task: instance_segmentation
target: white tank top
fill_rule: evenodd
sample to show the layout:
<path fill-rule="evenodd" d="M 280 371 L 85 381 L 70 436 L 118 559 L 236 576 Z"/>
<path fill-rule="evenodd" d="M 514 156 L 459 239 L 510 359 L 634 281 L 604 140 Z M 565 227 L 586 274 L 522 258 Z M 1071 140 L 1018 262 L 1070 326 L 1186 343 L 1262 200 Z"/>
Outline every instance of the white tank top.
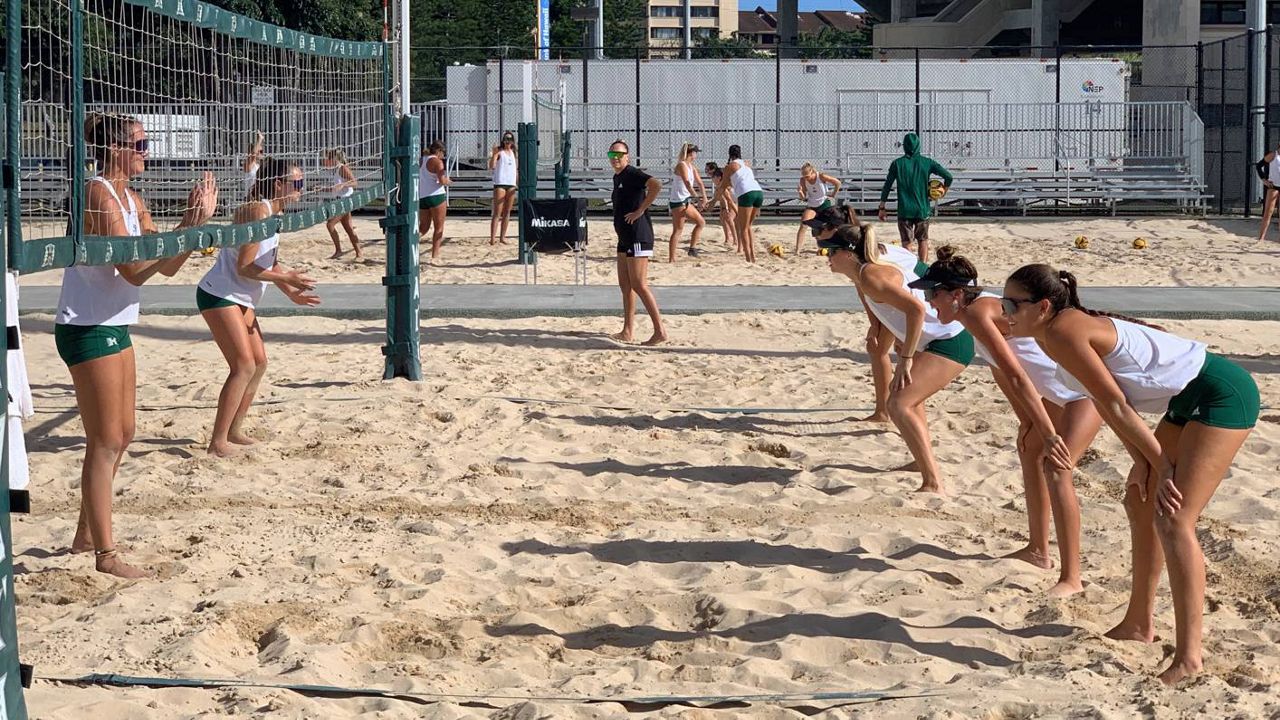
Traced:
<path fill-rule="evenodd" d="M 821 206 L 827 199 L 828 188 L 826 184 L 822 182 L 819 175 L 819 179 L 815 183 L 811 184 L 802 181 L 805 185 L 805 189 L 806 205 L 811 208 L 816 208 Z"/>
<path fill-rule="evenodd" d="M 242 247 L 222 247 L 214 265 L 199 282 L 199 287 L 211 295 L 253 309 L 260 301 L 268 282 L 245 277 L 238 272 L 239 253 Z M 268 270 L 275 266 L 277 260 L 279 237 L 277 233 L 259 242 L 254 264 L 263 269 Z M 274 213 L 269 201 L 261 200 L 268 208 L 269 215 Z"/>
<path fill-rule="evenodd" d="M 251 190 L 257 179 L 257 175 L 260 168 L 260 163 L 255 161 L 250 165 L 250 169 L 245 172 L 242 182 L 244 192 L 247 193 Z"/>
<path fill-rule="evenodd" d="M 886 244 L 884 253 L 882 253 L 882 258 L 897 266 L 901 269 L 905 276 L 910 275 L 912 280 L 918 278 L 916 267 L 919 261 L 917 255 L 913 252 L 905 249 L 898 245 Z"/>
<path fill-rule="evenodd" d="M 734 197 L 737 198 L 749 192 L 758 191 L 762 191 L 762 188 L 755 179 L 754 172 L 742 159 L 734 161 L 738 163 L 738 168 L 730 178 L 731 184 L 733 189 Z"/>
<path fill-rule="evenodd" d="M 685 176 L 683 176 L 679 169 L 685 164 L 679 162 L 673 169 L 671 183 L 669 193 L 669 202 L 674 203 L 683 202 L 691 197 L 691 193 L 686 186 L 686 180 L 692 187 L 693 181 L 692 172 Z"/>
<path fill-rule="evenodd" d="M 1182 391 L 1199 373 L 1205 363 L 1206 347 L 1204 343 L 1183 338 L 1145 326 L 1110 317 L 1117 334 L 1116 347 L 1102 359 L 1129 403 L 1137 411 L 1147 413 L 1164 413 L 1167 409 L 1169 400 Z M 1057 375 L 1069 388 L 1088 394 L 1084 386 L 1060 367 Z"/>
<path fill-rule="evenodd" d="M 354 188 L 349 186 L 347 187 L 341 187 L 348 181 L 344 177 L 341 171 L 345 165 L 339 165 L 335 166 L 331 180 L 332 191 L 335 198 L 345 198 L 354 195 Z"/>
<path fill-rule="evenodd" d="M 1018 362 L 1041 397 L 1059 406 L 1084 399 L 1085 395 L 1067 387 L 1057 376 L 1058 365 L 1044 353 L 1037 342 L 1033 338 L 1007 336 L 1005 340 Z M 975 353 L 993 368 L 997 367 L 996 362 L 990 350 L 975 337 Z M 999 296 L 988 292 L 982 292 L 979 297 L 999 300 Z"/>
<path fill-rule="evenodd" d="M 1268 181 L 1273 185 L 1280 187 L 1280 152 L 1277 152 L 1268 166 Z"/>
<path fill-rule="evenodd" d="M 64 271 L 56 320 L 57 324 L 81 326 L 119 326 L 130 325 L 137 322 L 139 313 L 140 288 L 128 282 L 113 265 L 95 266 L 71 266 Z M 102 183 L 120 208 L 128 236 L 141 236 L 140 215 L 131 193 L 126 192 L 123 202 L 110 182 L 99 176 L 89 181 Z"/>
<path fill-rule="evenodd" d="M 933 340 L 952 338 L 965 331 L 960 322 L 940 323 L 935 310 L 925 301 L 922 291 L 908 288 L 907 284 L 919 278 L 916 273 L 900 269 L 903 287 L 924 305 L 925 317 L 920 341 L 917 350 L 922 350 Z M 864 295 L 867 310 L 883 323 L 899 341 L 905 341 L 907 334 L 907 318 L 903 311 L 893 306 L 875 301 Z"/>
<path fill-rule="evenodd" d="M 492 181 L 494 185 L 509 185 L 513 186 L 517 184 L 516 174 L 516 159 L 513 151 L 504 150 L 500 150 L 494 164 L 492 176 Z"/>
<path fill-rule="evenodd" d="M 420 163 L 419 184 L 419 198 L 430 197 L 446 193 L 446 187 L 440 183 L 435 173 L 430 172 L 428 168 L 429 161 L 435 156 L 429 156 L 422 159 Z"/>

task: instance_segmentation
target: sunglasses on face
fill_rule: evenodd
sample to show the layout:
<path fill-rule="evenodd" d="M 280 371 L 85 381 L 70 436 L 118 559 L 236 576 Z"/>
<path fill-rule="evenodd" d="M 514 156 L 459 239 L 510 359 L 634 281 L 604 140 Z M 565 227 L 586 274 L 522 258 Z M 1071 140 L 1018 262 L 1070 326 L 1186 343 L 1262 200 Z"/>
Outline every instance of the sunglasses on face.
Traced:
<path fill-rule="evenodd" d="M 1002 309 L 1005 315 L 1012 316 L 1017 312 L 1020 305 L 1025 304 L 1031 304 L 1039 301 L 1034 300 L 1003 297 L 1001 299 Z"/>
<path fill-rule="evenodd" d="M 623 158 L 628 154 L 627 151 L 611 151 L 613 150 L 607 152 L 607 157 L 611 160 L 619 159 Z"/>
<path fill-rule="evenodd" d="M 296 191 L 300 191 L 304 190 L 305 186 L 305 179 L 293 179 L 293 186 Z"/>
<path fill-rule="evenodd" d="M 133 149 L 136 153 L 143 154 L 147 153 L 149 150 L 149 139 L 147 138 L 134 141 L 133 145 Z"/>

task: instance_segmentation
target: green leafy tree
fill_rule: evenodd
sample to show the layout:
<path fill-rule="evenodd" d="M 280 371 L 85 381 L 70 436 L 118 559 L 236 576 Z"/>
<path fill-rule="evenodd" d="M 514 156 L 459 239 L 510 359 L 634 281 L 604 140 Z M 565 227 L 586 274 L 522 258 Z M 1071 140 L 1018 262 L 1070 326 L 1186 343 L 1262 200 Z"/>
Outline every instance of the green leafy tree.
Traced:
<path fill-rule="evenodd" d="M 852 31 L 844 31 L 825 27 L 821 32 L 815 35 L 808 34 L 800 36 L 798 40 L 799 57 L 806 59 L 846 59 L 871 57 L 871 34 L 869 28 Z"/>
<path fill-rule="evenodd" d="M 747 38 L 736 36 L 729 37 L 710 36 L 697 39 L 695 44 L 694 57 L 710 59 L 755 58 L 768 57 L 769 54 L 758 49 L 752 41 Z"/>
<path fill-rule="evenodd" d="M 605 57 L 633 58 L 638 49 L 647 47 L 648 4 L 643 0 L 604 0 L 605 18 L 604 42 L 606 47 Z"/>

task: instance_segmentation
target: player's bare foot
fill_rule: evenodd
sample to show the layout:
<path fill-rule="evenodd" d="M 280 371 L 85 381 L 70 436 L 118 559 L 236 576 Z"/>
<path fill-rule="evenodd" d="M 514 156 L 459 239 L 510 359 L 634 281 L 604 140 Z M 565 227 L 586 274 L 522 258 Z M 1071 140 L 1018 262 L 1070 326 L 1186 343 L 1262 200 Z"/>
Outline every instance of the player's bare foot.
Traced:
<path fill-rule="evenodd" d="M 1069 597 L 1083 591 L 1083 583 L 1078 581 L 1061 581 L 1061 580 L 1047 592 L 1046 596 L 1053 599 L 1057 599 Z"/>
<path fill-rule="evenodd" d="M 1154 627 L 1141 627 L 1123 620 L 1120 624 L 1105 633 L 1105 637 L 1115 640 L 1128 641 L 1135 641 L 1145 643 L 1152 643 L 1155 639 Z"/>
<path fill-rule="evenodd" d="M 258 444 L 258 440 L 251 437 L 241 431 L 233 431 L 227 436 L 230 443 L 237 445 L 249 446 Z"/>
<path fill-rule="evenodd" d="M 643 346 L 653 347 L 667 342 L 668 338 L 665 332 L 655 332 L 650 338 L 642 343 Z"/>
<path fill-rule="evenodd" d="M 920 493 L 933 493 L 941 495 L 946 495 L 945 491 L 941 483 L 925 481 L 915 492 Z"/>
<path fill-rule="evenodd" d="M 72 542 L 70 550 L 72 554 L 81 554 L 93 551 L 94 547 L 87 528 L 79 528 Z"/>
<path fill-rule="evenodd" d="M 1202 662 L 1197 661 L 1179 660 L 1175 659 L 1173 663 L 1157 677 L 1167 686 L 1173 686 L 1184 680 L 1199 674 L 1203 668 Z"/>
<path fill-rule="evenodd" d="M 1013 559 L 1022 561 L 1039 568 L 1044 569 L 1050 569 L 1054 567 L 1053 560 L 1045 553 L 1033 548 L 1032 546 L 1028 546 L 1003 556 L 1003 559 Z"/>
<path fill-rule="evenodd" d="M 887 413 L 882 413 L 876 412 L 866 417 L 858 419 L 857 422 L 878 423 L 887 424 L 891 422 L 891 419 Z"/>
<path fill-rule="evenodd" d="M 895 468 L 891 471 L 900 472 L 919 472 L 919 466 L 914 460 Z"/>
<path fill-rule="evenodd" d="M 344 256 L 346 252 L 338 250 L 331 254 L 328 259 L 338 259 Z"/>
<path fill-rule="evenodd" d="M 97 571 L 125 579 L 136 579 L 150 577 L 152 573 L 129 564 L 124 561 L 115 549 L 95 552 L 95 561 Z"/>
<path fill-rule="evenodd" d="M 608 336 L 613 340 L 624 343 L 630 343 L 634 342 L 632 333 L 625 331 L 617 333 Z"/>
<path fill-rule="evenodd" d="M 219 442 L 217 443 L 211 443 L 207 450 L 208 454 L 217 457 L 224 458 L 233 457 L 239 453 L 240 449 L 235 447 L 229 442 Z"/>

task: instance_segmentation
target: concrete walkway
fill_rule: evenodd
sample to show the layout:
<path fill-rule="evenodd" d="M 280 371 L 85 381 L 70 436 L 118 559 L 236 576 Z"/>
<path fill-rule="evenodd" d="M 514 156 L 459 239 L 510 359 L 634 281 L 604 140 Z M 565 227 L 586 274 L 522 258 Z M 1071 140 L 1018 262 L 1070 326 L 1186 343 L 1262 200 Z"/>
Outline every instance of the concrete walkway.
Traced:
<path fill-rule="evenodd" d="M 505 317 L 613 315 L 620 312 L 621 298 L 616 286 L 528 285 L 422 285 L 422 314 L 427 317 Z M 1280 320 L 1280 288 L 1107 287 L 1082 288 L 1082 302 L 1092 308 L 1151 318 Z M 767 286 L 675 286 L 654 288 L 664 314 L 688 314 L 751 311 L 796 311 L 843 312 L 863 310 L 851 285 L 844 287 Z M 259 312 L 264 316 L 313 315 L 341 318 L 369 319 L 385 317 L 385 289 L 379 285 L 325 285 L 319 289 L 324 304 L 313 309 L 293 305 L 277 291 L 268 290 Z M 147 286 L 142 291 L 144 314 L 195 315 L 195 286 Z M 23 314 L 52 313 L 56 310 L 59 287 L 22 287 L 20 305 Z"/>

